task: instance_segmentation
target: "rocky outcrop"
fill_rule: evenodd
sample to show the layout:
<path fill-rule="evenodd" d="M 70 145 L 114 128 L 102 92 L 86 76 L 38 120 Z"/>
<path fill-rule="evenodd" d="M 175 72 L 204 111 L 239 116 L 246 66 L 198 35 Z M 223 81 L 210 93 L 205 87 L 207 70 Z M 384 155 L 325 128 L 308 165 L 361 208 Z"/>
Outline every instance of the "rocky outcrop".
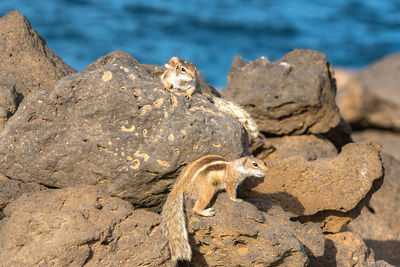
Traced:
<path fill-rule="evenodd" d="M 345 228 L 359 234 L 364 240 L 368 247 L 374 250 L 376 259 L 380 259 L 396 266 L 400 265 L 400 258 L 398 252 L 400 248 L 400 227 L 399 223 L 400 217 L 399 212 L 400 200 L 398 196 L 400 192 L 400 171 L 399 166 L 400 152 L 400 109 L 399 105 L 400 93 L 398 79 L 400 54 L 393 54 L 376 61 L 367 67 L 357 72 L 341 71 L 335 71 L 338 82 L 338 97 L 337 102 L 343 115 L 351 124 L 355 130 L 352 135 L 353 139 L 357 141 L 372 141 L 381 143 L 383 148 L 383 162 L 385 170 L 384 180 L 380 190 L 373 194 L 366 207 L 361 211 L 361 215 Z"/>
<path fill-rule="evenodd" d="M 0 222 L 0 266 L 38 266 L 42 265 L 67 266 L 163 266 L 168 257 L 168 246 L 160 226 L 160 215 L 142 210 L 133 210 L 129 203 L 118 198 L 111 197 L 104 193 L 87 187 L 47 190 L 23 196 L 5 208 L 6 218 Z"/>
<path fill-rule="evenodd" d="M 0 20 L 1 56 L 0 71 L 0 159 L 0 213 L 4 217 L 0 222 L 0 266 L 28 266 L 46 264 L 61 266 L 166 266 L 170 264 L 168 244 L 164 237 L 159 215 L 148 210 L 158 211 L 183 165 L 206 154 L 218 154 L 230 159 L 248 153 L 247 134 L 238 121 L 216 109 L 213 101 L 198 93 L 188 100 L 179 91 L 167 92 L 159 78 L 165 67 L 142 64 L 126 53 L 115 51 L 99 59 L 77 74 L 46 46 L 44 40 L 30 28 L 29 22 L 18 12 L 12 12 Z M 225 193 L 219 194 L 211 204 L 216 211 L 216 216 L 206 218 L 191 214 L 193 200 L 187 199 L 186 214 L 194 266 L 214 265 L 271 266 L 305 266 L 310 263 L 371 264 L 382 266 L 372 262 L 373 256 L 355 235 L 341 233 L 324 237 L 322 232 L 336 232 L 357 215 L 382 183 L 382 165 L 379 145 L 367 142 L 344 145 L 351 142 L 349 126 L 339 116 L 335 101 L 335 86 L 330 65 L 322 53 L 309 50 L 295 50 L 276 62 L 269 62 L 265 57 L 246 64 L 237 57 L 230 71 L 226 95 L 246 108 L 255 118 L 266 137 L 250 150 L 261 159 L 268 160 L 269 174 L 264 180 L 249 179 L 238 191 L 247 200 L 242 203 L 233 203 Z M 375 210 L 372 199 L 368 210 Z"/>
<path fill-rule="evenodd" d="M 71 265 L 80 266 L 114 266 L 117 262 L 119 266 L 167 266 L 169 259 L 168 247 L 160 225 L 160 215 L 142 210 L 133 210 L 128 202 L 115 197 L 110 197 L 103 192 L 90 187 L 79 187 L 42 191 L 25 195 L 6 207 L 6 218 L 0 222 L 0 262 L 5 266 L 34 266 L 43 263 L 61 266 Z M 316 225 L 305 226 L 297 222 L 292 222 L 279 206 L 267 201 L 254 200 L 270 210 L 266 213 L 262 212 L 249 203 L 244 202 L 237 204 L 230 200 L 226 193 L 219 194 L 214 205 L 216 211 L 215 217 L 204 218 L 194 214 L 187 208 L 190 241 L 194 251 L 193 262 L 194 266 L 215 265 L 230 266 L 237 263 L 246 266 L 257 264 L 265 265 L 282 264 L 286 266 L 305 266 L 311 256 L 318 257 L 324 254 L 324 236 Z M 194 201 L 188 201 L 188 208 Z"/>
<path fill-rule="evenodd" d="M 322 53 L 308 50 L 294 50 L 275 62 L 270 62 L 265 57 L 246 63 L 240 58 L 235 58 L 229 73 L 228 84 L 224 91 L 225 96 L 242 105 L 253 115 L 266 137 L 265 146 L 269 149 L 252 149 L 253 153 L 263 160 L 268 160 L 269 172 L 268 177 L 262 182 L 255 179 L 248 179 L 242 187 L 245 191 L 242 196 L 254 198 L 263 198 L 275 201 L 292 214 L 292 219 L 296 219 L 304 223 L 318 223 L 324 232 L 337 232 L 347 223 L 357 216 L 368 197 L 379 188 L 383 174 L 379 146 L 372 144 L 352 144 L 351 129 L 347 122 L 340 117 L 335 103 L 336 85 L 331 67 Z"/>
<path fill-rule="evenodd" d="M 42 89 L 47 90 L 52 90 L 57 80 L 76 71 L 70 67 L 60 58 L 46 45 L 46 41 L 35 31 L 31 27 L 30 23 L 22 14 L 17 11 L 13 11 L 0 18 L 0 132 L 3 128 L 5 123 L 14 113 L 25 95 Z"/>
<path fill-rule="evenodd" d="M 195 201 L 188 200 L 189 205 L 186 205 L 186 213 L 188 217 L 188 224 L 191 246 L 194 250 L 192 263 L 196 266 L 277 266 L 306 266 L 309 260 L 309 256 L 322 256 L 324 252 L 324 237 L 320 229 L 315 225 L 303 225 L 297 222 L 292 222 L 286 213 L 277 205 L 265 200 L 248 200 L 253 204 L 267 211 L 262 212 L 248 202 L 236 203 L 231 201 L 226 193 L 221 193 L 217 197 L 213 206 L 216 212 L 215 216 L 206 218 L 194 215 L 191 209 Z"/>
<path fill-rule="evenodd" d="M 228 78 L 228 83 L 223 93 L 227 98 L 243 106 L 253 116 L 262 132 L 275 135 L 313 133 L 315 134 L 327 132 L 339 124 L 340 118 L 335 102 L 336 87 L 332 75 L 332 70 L 323 53 L 311 50 L 302 50 L 298 49 L 286 54 L 280 61 L 272 62 L 263 57 L 246 63 L 239 57 L 235 58 L 229 71 Z"/>
<path fill-rule="evenodd" d="M 338 80 L 341 80 L 338 90 L 338 105 L 345 120 L 352 124 L 355 128 L 365 128 L 369 127 L 389 129 L 391 130 L 400 131 L 400 93 L 400 85 L 398 81 L 400 64 L 400 54 L 393 54 L 376 61 L 369 66 L 356 73 L 349 73 L 338 72 Z"/>
<path fill-rule="evenodd" d="M 82 266 L 113 266 L 117 263 L 121 266 L 168 266 L 169 262 L 168 246 L 162 231 L 160 215 L 142 210 L 133 210 L 129 203 L 93 188 L 81 187 L 41 191 L 25 195 L 6 207 L 6 218 L 0 222 L 0 262 L 5 266 L 31 266 L 43 263 L 61 266 L 71 265 Z M 213 217 L 200 217 L 191 212 L 193 201 L 187 200 L 186 212 L 188 217 L 188 228 L 193 254 L 193 266 L 215 265 L 228 266 L 237 265 L 252 266 L 256 265 L 275 266 L 337 266 L 343 266 L 351 262 L 357 266 L 390 266 L 388 265 L 374 265 L 373 255 L 366 247 L 362 240 L 352 233 L 341 233 L 324 237 L 317 225 L 305 225 L 291 221 L 286 213 L 277 205 L 265 200 L 249 200 L 254 206 L 246 202 L 237 204 L 230 200 L 226 193 L 220 193 L 213 204 L 217 214 Z M 261 212 L 256 206 L 268 212 Z"/>
<path fill-rule="evenodd" d="M 10 88 L 15 88 L 16 92 L 24 96 L 31 92 L 35 92 L 42 89 L 48 90 L 52 90 L 57 80 L 76 71 L 69 66 L 48 47 L 45 40 L 35 31 L 31 27 L 30 23 L 22 14 L 17 11 L 13 11 L 0 18 L 0 85 Z"/>
<path fill-rule="evenodd" d="M 93 185 L 105 188 L 111 194 L 131 201 L 135 206 L 159 208 L 173 182 L 180 168 L 183 164 L 208 154 L 217 154 L 230 158 L 237 158 L 247 151 L 247 135 L 239 122 L 219 111 L 215 107 L 204 95 L 194 95 L 191 99 L 187 99 L 179 92 L 171 93 L 163 89 L 160 79 L 154 77 L 148 66 L 143 67 L 134 59 L 125 53 L 117 52 L 107 55 L 106 63 L 95 63 L 83 72 L 67 76 L 57 82 L 53 91 L 42 90 L 28 95 L 0 134 L 0 171 L 9 178 L 27 182 L 36 182 L 47 186 L 59 188 L 80 185 Z"/>
<path fill-rule="evenodd" d="M 308 161 L 302 157 L 292 157 L 282 160 L 272 160 L 267 162 L 268 170 L 268 176 L 260 183 L 254 179 L 247 179 L 242 186 L 246 191 L 244 195 L 250 198 L 265 198 L 279 203 L 283 209 L 292 213 L 292 217 L 298 217 L 303 222 L 311 221 L 319 224 L 324 232 L 337 232 L 356 215 L 351 211 L 367 196 L 373 186 L 374 181 L 383 177 L 383 170 L 380 155 L 380 145 L 368 143 L 355 143 L 346 145 L 338 156 L 331 158 L 324 158 L 313 161 Z M 317 216 L 305 217 L 304 216 L 316 215 Z"/>
<path fill-rule="evenodd" d="M 387 154 L 383 154 L 383 161 L 385 168 L 385 174 L 384 181 L 380 190 L 373 195 L 367 205 L 362 211 L 360 216 L 345 227 L 349 230 L 359 234 L 364 240 L 368 247 L 373 249 L 377 259 L 384 260 L 396 266 L 400 266 L 400 256 L 398 252 L 400 251 L 400 165 L 399 161 Z"/>

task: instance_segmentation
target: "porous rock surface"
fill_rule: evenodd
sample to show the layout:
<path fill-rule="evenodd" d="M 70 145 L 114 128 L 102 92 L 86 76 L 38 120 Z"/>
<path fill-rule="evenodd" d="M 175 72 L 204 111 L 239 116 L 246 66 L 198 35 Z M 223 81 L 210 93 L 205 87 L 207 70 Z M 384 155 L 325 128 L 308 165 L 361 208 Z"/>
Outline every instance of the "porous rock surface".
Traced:
<path fill-rule="evenodd" d="M 5 210 L 6 218 L 0 221 L 0 266 L 163 266 L 169 254 L 166 240 L 160 226 L 161 219 L 158 214 L 142 210 L 133 210 L 129 203 L 118 198 L 111 197 L 104 193 L 88 187 L 79 187 L 44 191 L 27 194 L 7 206 Z"/>
<path fill-rule="evenodd" d="M 6 206 L 10 203 L 14 201 L 24 194 L 27 193 L 48 189 L 46 187 L 35 183 L 25 183 L 18 181 L 8 179 L 0 174 L 0 220 L 4 217 L 3 211 Z"/>
<path fill-rule="evenodd" d="M 263 198 L 272 200 L 280 204 L 284 210 L 291 212 L 293 217 L 314 215 L 320 212 L 316 217 L 302 217 L 301 221 L 306 223 L 308 219 L 319 224 L 324 232 L 338 232 L 355 214 L 346 214 L 354 209 L 367 195 L 372 189 L 374 181 L 383 177 L 383 169 L 380 156 L 381 150 L 379 144 L 369 143 L 353 143 L 345 146 L 339 155 L 331 158 L 323 158 L 308 162 L 304 157 L 291 157 L 281 160 L 272 160 L 267 162 L 268 170 L 268 175 L 261 183 L 256 179 L 247 179 L 240 188 L 244 189 L 243 195 L 250 198 Z"/>
<path fill-rule="evenodd" d="M 168 244 L 162 231 L 160 215 L 144 210 L 133 210 L 129 203 L 94 188 L 83 186 L 76 188 L 53 189 L 26 194 L 7 206 L 5 210 L 6 217 L 0 223 L 0 258 L 1 266 L 34 266 L 43 264 L 61 266 L 169 266 L 169 256 Z M 240 264 L 247 266 L 269 266 L 275 264 L 284 264 L 284 266 L 306 266 L 310 256 L 320 257 L 324 254 L 324 236 L 317 225 L 303 225 L 297 222 L 292 222 L 279 206 L 264 200 L 253 200 L 270 208 L 268 213 L 262 212 L 249 203 L 244 202 L 237 205 L 224 193 L 219 195 L 213 206 L 217 212 L 215 216 L 206 218 L 195 215 L 187 208 L 190 241 L 194 252 L 192 266 L 216 265 L 225 266 Z M 189 206 L 194 202 L 189 200 Z"/>
<path fill-rule="evenodd" d="M 309 260 L 309 256 L 322 256 L 324 252 L 324 236 L 317 225 L 303 225 L 297 222 L 292 222 L 284 211 L 277 205 L 265 200 L 249 200 L 252 204 L 263 207 L 266 212 L 262 212 L 254 206 L 247 202 L 237 203 L 233 202 L 226 193 L 220 193 L 212 205 L 215 210 L 215 217 L 203 217 L 193 214 L 192 209 L 194 202 L 187 198 L 186 212 L 188 217 L 188 227 L 190 243 L 193 250 L 193 258 L 192 262 L 194 266 L 306 266 Z"/>
<path fill-rule="evenodd" d="M 241 57 L 235 57 L 228 75 L 228 83 L 223 93 L 227 98 L 243 106 L 257 122 L 260 131 L 274 135 L 313 133 L 324 133 L 337 126 L 340 121 L 340 116 L 335 102 L 336 86 L 332 76 L 332 69 L 323 53 L 311 50 L 296 49 L 285 55 L 282 59 L 272 63 L 265 57 L 247 63 L 243 61 Z"/>
<path fill-rule="evenodd" d="M 374 259 L 374 255 L 373 251 L 368 248 L 365 244 L 360 236 L 351 232 L 343 232 L 339 233 L 326 235 L 326 241 L 325 252 L 323 256 L 311 259 L 310 267 L 318 267 L 322 266 L 327 267 L 345 266 L 364 267 L 368 267 L 389 266 L 391 265 L 377 265 Z"/>
<path fill-rule="evenodd" d="M 52 90 L 57 80 L 76 71 L 69 66 L 48 47 L 45 40 L 35 31 L 31 27 L 30 23 L 22 14 L 15 10 L 8 13 L 0 19 L 0 84 L 11 88 L 15 88 L 16 92 L 24 96 L 31 92 L 35 92 L 42 89 L 48 90 Z"/>
<path fill-rule="evenodd" d="M 57 82 L 54 90 L 43 90 L 27 95 L 15 113 L 8 121 L 4 129 L 0 134 L 0 169 L 3 174 L 11 179 L 27 182 L 36 182 L 46 186 L 60 188 L 79 185 L 93 185 L 104 187 L 110 194 L 129 200 L 136 206 L 159 208 L 173 182 L 171 178 L 175 178 L 182 165 L 208 154 L 217 154 L 230 158 L 236 158 L 247 152 L 247 133 L 238 121 L 219 111 L 215 107 L 205 96 L 197 94 L 187 100 L 180 91 L 169 92 L 164 89 L 162 83 L 153 70 L 161 67 L 141 66 L 138 62 L 126 53 L 114 52 L 99 60 L 82 72 L 66 76 Z"/>
<path fill-rule="evenodd" d="M 379 143 L 382 145 L 383 152 L 392 156 L 400 161 L 400 134 L 392 131 L 379 129 L 364 129 L 366 130 L 357 131 L 353 132 L 352 136 L 353 140 L 357 142 L 362 141 L 371 141 Z"/>
<path fill-rule="evenodd" d="M 400 83 L 398 82 L 400 63 L 400 54 L 396 53 L 385 57 L 374 62 L 367 67 L 356 73 L 346 74 L 338 73 L 338 80 L 343 79 L 338 88 L 338 93 L 337 102 L 344 119 L 357 128 L 365 128 L 369 127 L 390 129 L 391 130 L 400 131 Z"/>
<path fill-rule="evenodd" d="M 363 209 L 360 216 L 347 225 L 346 229 L 359 234 L 364 240 L 368 247 L 374 250 L 377 259 L 385 261 L 396 266 L 400 266 L 400 256 L 398 252 L 400 251 L 400 165 L 400 161 L 389 155 L 384 153 L 383 160 L 385 171 L 385 175 L 383 183 L 380 190 L 373 194 L 369 202 Z"/>
<path fill-rule="evenodd" d="M 0 83 L 0 131 L 2 130 L 5 123 L 10 116 L 15 112 L 20 101 L 20 98 L 14 87 L 2 86 Z"/>
<path fill-rule="evenodd" d="M 327 139 L 324 136 L 312 135 L 287 136 L 279 137 L 273 137 L 267 138 L 267 142 L 273 148 L 272 151 L 263 151 L 258 154 L 257 157 L 265 161 L 276 159 L 282 159 L 294 156 L 301 156 L 308 160 L 315 160 L 321 158 L 333 157 L 337 155 L 338 152 L 334 145 Z"/>

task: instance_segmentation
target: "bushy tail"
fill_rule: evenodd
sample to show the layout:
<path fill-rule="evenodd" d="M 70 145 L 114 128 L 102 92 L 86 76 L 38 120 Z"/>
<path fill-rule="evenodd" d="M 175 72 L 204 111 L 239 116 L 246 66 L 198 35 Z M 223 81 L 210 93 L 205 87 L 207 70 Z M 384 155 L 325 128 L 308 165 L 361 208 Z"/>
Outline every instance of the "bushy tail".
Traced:
<path fill-rule="evenodd" d="M 214 97 L 213 100 L 218 109 L 225 113 L 226 113 L 235 118 L 239 120 L 239 121 L 245 128 L 248 132 L 250 136 L 253 141 L 256 140 L 260 133 L 259 134 L 258 128 L 256 123 L 247 111 L 240 107 L 236 104 L 223 98 Z"/>
<path fill-rule="evenodd" d="M 163 208 L 162 214 L 163 224 L 165 228 L 165 232 L 169 241 L 172 262 L 176 265 L 179 260 L 183 260 L 190 261 L 192 256 L 191 249 L 188 239 L 188 233 L 187 233 L 185 216 L 183 204 L 183 192 L 176 192 L 172 191 L 168 197 L 166 202 Z"/>

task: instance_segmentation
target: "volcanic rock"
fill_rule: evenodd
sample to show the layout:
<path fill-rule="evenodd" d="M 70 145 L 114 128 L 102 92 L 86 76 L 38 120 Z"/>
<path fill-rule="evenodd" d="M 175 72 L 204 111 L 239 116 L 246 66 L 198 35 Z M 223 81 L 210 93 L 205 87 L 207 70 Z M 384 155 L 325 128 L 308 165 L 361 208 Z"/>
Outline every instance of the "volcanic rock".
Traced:
<path fill-rule="evenodd" d="M 35 31 L 31 27 L 30 23 L 22 14 L 15 10 L 8 13 L 0 19 L 0 84 L 11 88 L 15 88 L 16 92 L 24 96 L 31 92 L 35 92 L 42 89 L 49 90 L 53 89 L 56 81 L 63 77 L 76 71 L 69 66 L 48 47 L 45 40 Z"/>
<path fill-rule="evenodd" d="M 396 131 L 400 131 L 400 85 L 398 81 L 400 65 L 400 53 L 387 56 L 374 62 L 351 77 L 350 78 L 339 74 L 338 79 L 344 80 L 338 90 L 338 95 L 337 102 L 344 119 L 357 129 L 370 127 L 387 129 Z"/>
<path fill-rule="evenodd" d="M 280 204 L 284 210 L 292 213 L 292 217 L 298 217 L 304 223 L 308 221 L 317 222 L 325 232 L 338 232 L 342 227 L 358 214 L 350 214 L 371 190 L 377 190 L 373 185 L 374 181 L 382 178 L 383 174 L 382 162 L 380 157 L 381 149 L 379 145 L 371 143 L 353 143 L 345 146 L 339 155 L 332 158 L 322 158 L 312 161 L 308 161 L 302 157 L 292 157 L 284 159 L 278 159 L 267 162 L 268 176 L 260 183 L 259 179 L 247 179 L 239 189 L 243 189 L 242 193 L 245 197 L 269 199 Z M 306 217 L 312 215 L 314 217 Z"/>
<path fill-rule="evenodd" d="M 42 265 L 67 266 L 160 266 L 167 260 L 168 250 L 167 242 L 159 226 L 161 221 L 160 216 L 154 213 L 142 210 L 133 210 L 129 203 L 118 198 L 110 197 L 94 188 L 83 187 L 52 190 L 47 190 L 35 193 L 26 194 L 7 206 L 5 213 L 7 217 L 0 222 L 0 261 L 2 266 L 38 266 Z"/>
<path fill-rule="evenodd" d="M 6 206 L 10 203 L 14 201 L 24 194 L 27 193 L 43 190 L 48 189 L 41 185 L 34 183 L 25 183 L 18 181 L 8 179 L 4 177 L 0 174 L 0 220 L 4 217 L 3 211 Z"/>
<path fill-rule="evenodd" d="M 0 172 L 11 179 L 26 182 L 36 182 L 49 187 L 60 188 L 79 185 L 91 185 L 106 188 L 109 193 L 131 201 L 135 206 L 159 208 L 182 165 L 208 154 L 217 154 L 232 159 L 247 153 L 247 133 L 238 121 L 219 111 L 215 107 L 204 95 L 194 94 L 191 99 L 186 99 L 180 91 L 169 92 L 163 88 L 161 81 L 149 70 L 149 66 L 142 67 L 135 59 L 125 53 L 115 52 L 106 56 L 107 61 L 101 59 L 81 73 L 72 74 L 59 80 L 53 90 L 41 90 L 26 97 L 0 134 Z M 163 68 L 155 65 L 152 69 Z"/>
<path fill-rule="evenodd" d="M 354 232 L 360 235 L 364 240 L 368 247 L 373 249 L 377 259 L 384 260 L 393 265 L 400 266 L 400 256 L 398 252 L 400 251 L 400 165 L 400 161 L 387 154 L 383 154 L 383 160 L 385 171 L 384 181 L 381 187 L 371 198 L 367 205 L 362 211 L 360 216 L 346 226 L 346 229 Z"/>
<path fill-rule="evenodd" d="M 327 267 L 346 266 L 365 267 L 373 267 L 384 266 L 386 265 L 377 265 L 374 259 L 374 255 L 373 251 L 368 248 L 363 241 L 358 235 L 351 232 L 341 232 L 343 233 L 332 234 L 326 235 L 326 241 L 325 252 L 324 256 L 316 258 L 312 258 L 311 262 L 309 266 L 312 267 L 318 267 L 322 266 Z"/>
<path fill-rule="evenodd" d="M 8 119 L 10 117 L 14 114 L 20 101 L 20 98 L 14 87 L 0 86 L 0 132 L 4 126 L 5 123 Z"/>
<path fill-rule="evenodd" d="M 352 137 L 356 142 L 363 141 L 370 141 L 382 144 L 382 149 L 384 153 L 389 154 L 395 158 L 400 161 L 400 134 L 392 131 L 375 129 L 365 129 L 365 130 L 353 132 Z"/>
<path fill-rule="evenodd" d="M 332 74 L 332 68 L 323 53 L 311 50 L 296 49 L 284 56 L 280 61 L 270 62 L 264 57 L 245 63 L 241 57 L 235 57 L 228 75 L 228 84 L 222 93 L 230 100 L 241 105 L 250 113 L 257 123 L 260 131 L 272 135 L 312 133 L 314 134 L 325 133 L 339 124 L 340 116 L 335 102 L 336 86 Z"/>
<path fill-rule="evenodd" d="M 313 160 L 321 158 L 332 157 L 336 156 L 338 152 L 333 144 L 328 140 L 322 136 L 312 135 L 302 135 L 298 136 L 291 136 L 275 137 L 267 138 L 267 142 L 274 148 L 273 151 L 265 154 L 259 153 L 257 157 L 265 161 L 269 160 L 278 159 L 282 159 L 294 156 L 301 156 L 308 160 Z"/>
<path fill-rule="evenodd" d="M 324 236 L 317 225 L 303 225 L 297 222 L 290 221 L 289 216 L 277 205 L 265 200 L 248 200 L 254 205 L 263 207 L 267 212 L 262 212 L 248 202 L 237 203 L 233 202 L 226 193 L 220 193 L 212 205 L 216 213 L 214 217 L 201 217 L 191 212 L 194 202 L 189 200 L 186 206 L 186 213 L 188 217 L 188 227 L 190 242 L 193 249 L 193 258 L 192 263 L 196 266 L 274 266 L 280 264 L 284 266 L 306 266 L 309 260 L 309 256 L 322 256 L 324 252 Z"/>

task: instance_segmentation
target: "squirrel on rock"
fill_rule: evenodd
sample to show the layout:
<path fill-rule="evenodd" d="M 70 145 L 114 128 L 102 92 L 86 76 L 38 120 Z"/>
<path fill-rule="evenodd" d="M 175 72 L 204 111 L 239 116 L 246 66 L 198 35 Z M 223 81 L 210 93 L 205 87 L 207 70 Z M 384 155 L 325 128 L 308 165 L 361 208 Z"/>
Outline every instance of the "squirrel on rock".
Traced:
<path fill-rule="evenodd" d="M 169 243 L 172 262 L 174 266 L 181 260 L 191 261 L 192 253 L 188 238 L 188 233 L 186 227 L 186 221 L 183 204 L 184 196 L 184 192 L 189 192 L 196 200 L 195 204 L 192 210 L 197 214 L 203 216 L 213 216 L 215 213 L 213 208 L 206 208 L 213 196 L 218 190 L 225 189 L 232 200 L 236 202 L 242 202 L 242 200 L 237 198 L 236 191 L 239 184 L 247 177 L 254 177 L 263 178 L 267 173 L 267 168 L 264 162 L 254 157 L 249 156 L 229 161 L 222 157 L 217 155 L 207 155 L 196 160 L 187 165 L 180 173 L 174 186 L 167 199 L 162 211 L 162 220 Z"/>
<path fill-rule="evenodd" d="M 240 107 L 236 104 L 222 97 L 220 93 L 214 88 L 206 83 L 200 72 L 197 69 L 195 65 L 188 61 L 173 56 L 165 65 L 165 70 L 160 78 L 163 83 L 166 90 L 170 91 L 173 89 L 184 91 L 183 95 L 189 99 L 190 99 L 195 92 L 204 94 L 211 98 L 217 108 L 218 109 L 236 119 L 242 124 L 249 134 L 250 138 L 250 141 L 255 141 L 262 136 L 259 132 L 256 123 L 247 111 Z"/>

